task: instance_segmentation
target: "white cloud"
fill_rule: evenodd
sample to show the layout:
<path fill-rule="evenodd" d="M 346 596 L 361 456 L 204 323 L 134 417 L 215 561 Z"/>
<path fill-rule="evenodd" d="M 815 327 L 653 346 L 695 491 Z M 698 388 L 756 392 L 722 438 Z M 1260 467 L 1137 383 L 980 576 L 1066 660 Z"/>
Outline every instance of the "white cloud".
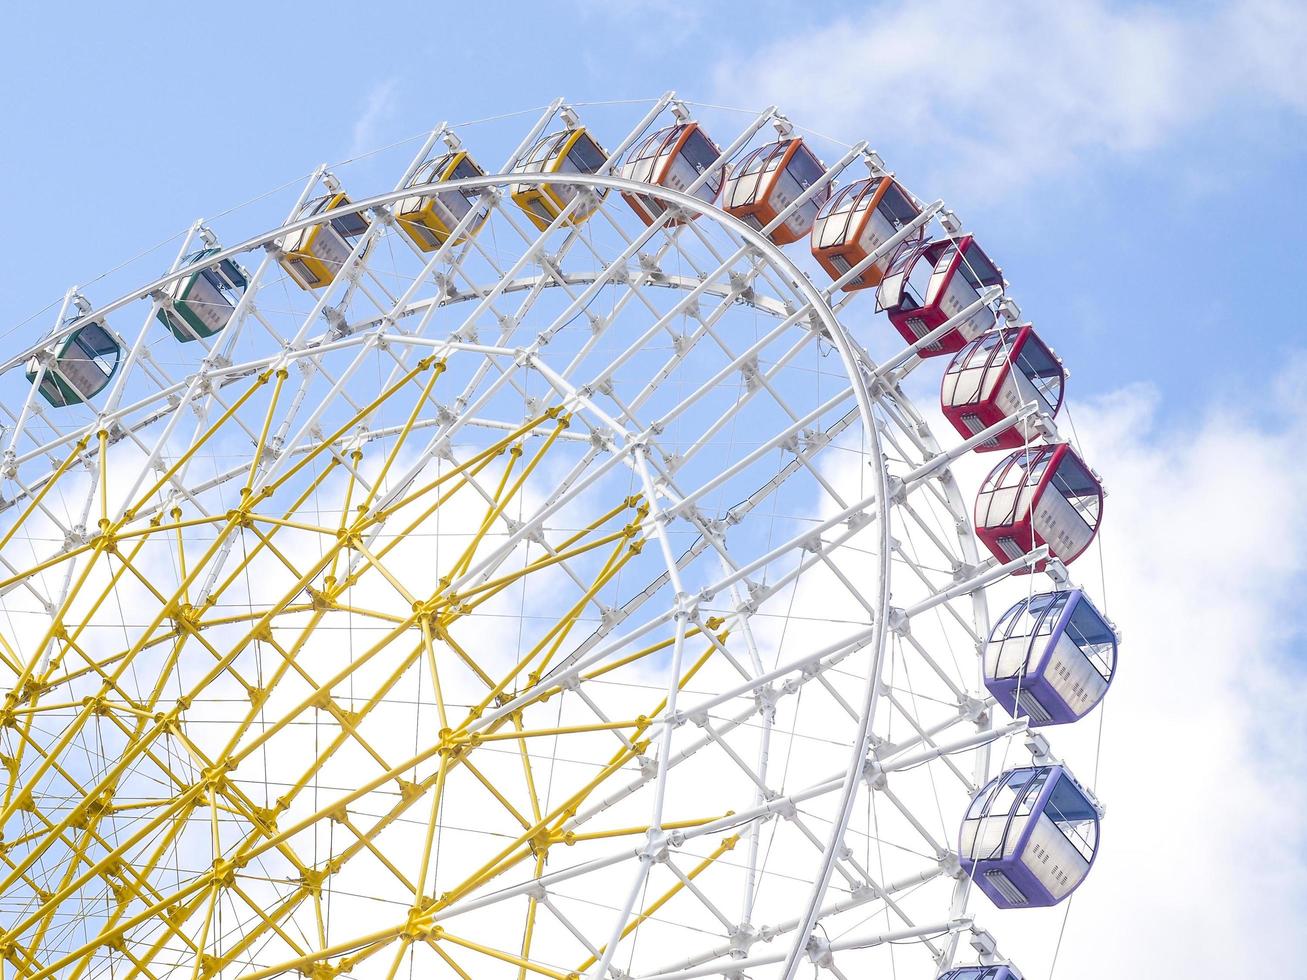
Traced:
<path fill-rule="evenodd" d="M 396 79 L 388 78 L 373 85 L 368 92 L 363 110 L 352 127 L 349 156 L 354 157 L 377 148 L 379 128 L 394 113 L 396 106 Z"/>
<path fill-rule="evenodd" d="M 1129 154 L 1156 147 L 1222 108 L 1249 99 L 1307 109 L 1307 95 L 1295 73 L 1307 52 L 1307 7 L 1284 0 L 1233 0 L 1201 6 L 1127 7 L 1104 0 L 1074 0 L 1054 5 L 1031 0 L 995 5 L 942 0 L 927 4 L 881 5 L 803 36 L 782 40 L 721 65 L 714 80 L 718 99 L 751 105 L 776 102 L 803 126 L 849 140 L 858 136 L 921 151 L 951 190 L 966 185 L 993 191 L 1106 154 Z"/>
<path fill-rule="evenodd" d="M 1307 692 L 1298 599 L 1307 551 L 1307 474 L 1299 460 L 1307 419 L 1303 400 L 1289 400 L 1307 381 L 1307 361 L 1299 357 L 1271 387 L 1285 396 L 1275 420 L 1255 420 L 1220 402 L 1194 426 L 1180 427 L 1158 422 L 1158 395 L 1147 387 L 1130 388 L 1078 408 L 1075 418 L 1087 457 L 1102 469 L 1110 491 L 1105 512 L 1102 582 L 1092 553 L 1071 569 L 1076 579 L 1105 603 L 1125 634 L 1118 680 L 1107 698 L 1098 793 L 1108 807 L 1099 862 L 1072 904 L 1055 978 L 1234 976 L 1254 963 L 1268 974 L 1295 975 L 1301 966 L 1294 939 L 1305 903 L 1307 740 L 1300 707 Z M 1046 976 L 1065 909 L 996 913 L 980 898 L 980 914 L 1029 976 Z M 1056 750 L 1083 777 L 1091 780 L 1099 720 L 1094 716 L 1077 726 L 1050 731 Z"/>

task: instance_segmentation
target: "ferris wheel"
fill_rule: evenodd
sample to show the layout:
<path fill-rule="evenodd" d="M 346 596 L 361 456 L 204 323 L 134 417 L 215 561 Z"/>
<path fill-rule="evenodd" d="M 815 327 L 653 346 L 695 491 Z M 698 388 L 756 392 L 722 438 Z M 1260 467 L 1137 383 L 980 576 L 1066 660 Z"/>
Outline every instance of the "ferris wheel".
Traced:
<path fill-rule="evenodd" d="M 870 975 L 987 980 L 1021 977 L 994 939 L 1018 909 L 1063 903 L 1090 873 L 1103 811 L 1089 784 L 1053 753 L 1046 730 L 1084 718 L 1104 697 L 1116 666 L 1117 630 L 1065 567 L 1090 548 L 1103 510 L 1101 480 L 1057 429 L 1066 372 L 1009 295 L 1003 274 L 951 209 L 911 193 L 865 143 L 840 148 L 800 131 L 776 107 L 742 117 L 666 96 L 632 110 L 551 104 L 537 115 L 431 131 L 393 182 L 378 190 L 322 167 L 300 190 L 280 224 L 228 246 L 197 221 L 165 274 L 98 303 L 70 289 L 49 331 L 0 365 L 4 444 L 0 491 L 0 764 L 0 968 L 6 977 L 742 978 Z M 972 501 L 955 476 L 959 464 L 989 451 L 995 464 Z M 942 377 L 942 404 L 918 409 L 910 394 Z"/>

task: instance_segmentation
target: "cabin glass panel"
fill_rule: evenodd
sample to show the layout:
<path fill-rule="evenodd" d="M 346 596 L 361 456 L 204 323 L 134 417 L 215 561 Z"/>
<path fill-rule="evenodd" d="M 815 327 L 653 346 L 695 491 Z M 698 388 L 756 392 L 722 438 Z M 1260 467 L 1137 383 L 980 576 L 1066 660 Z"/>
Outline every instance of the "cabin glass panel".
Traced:
<path fill-rule="evenodd" d="M 829 248 L 849 243 L 852 228 L 861 220 L 875 194 L 877 181 L 860 181 L 841 188 L 823 207 L 819 213 L 814 226 L 814 248 Z"/>
<path fill-rule="evenodd" d="M 629 155 L 623 167 L 623 174 L 626 178 L 647 183 L 655 183 L 661 162 L 671 153 L 679 137 L 680 127 L 673 127 L 653 133 L 644 139 Z"/>
<path fill-rule="evenodd" d="M 697 125 L 687 138 L 680 151 L 680 155 L 699 176 L 711 168 L 721 155 L 721 151 Z M 704 200 L 711 201 L 715 198 L 720 189 L 722 181 L 722 168 L 719 167 L 702 185 L 696 195 Z"/>
<path fill-rule="evenodd" d="M 1101 486 L 1079 459 L 1071 455 L 1065 455 L 1060 463 L 1050 482 L 1050 489 L 1056 490 L 1060 494 L 1071 504 L 1075 512 L 1084 522 L 1087 528 L 1091 530 L 1097 527 L 1101 509 Z"/>
<path fill-rule="evenodd" d="M 73 336 L 72 343 L 85 358 L 95 363 L 106 375 L 111 374 L 117 365 L 120 349 L 117 343 L 104 327 L 98 323 L 92 323 L 76 332 Z"/>
<path fill-rule="evenodd" d="M 1007 358 L 1010 347 L 1005 336 L 997 330 L 983 335 L 970 343 L 954 359 L 946 370 L 944 384 L 944 405 L 949 406 L 973 405 L 989 398 L 1002 373 L 1002 367 Z"/>
<path fill-rule="evenodd" d="M 971 860 L 994 860 L 1013 855 L 1026 822 L 1033 811 L 1047 777 L 1047 769 L 1015 769 L 996 779 L 972 804 L 965 818 L 962 839 L 963 856 Z"/>
<path fill-rule="evenodd" d="M 919 217 L 920 211 L 895 181 L 890 180 L 878 204 L 877 208 L 896 229 L 900 229 L 905 225 Z"/>
<path fill-rule="evenodd" d="M 805 190 L 819 180 L 824 174 L 825 170 L 818 159 L 806 145 L 800 143 L 787 166 L 787 172 L 798 183 L 801 190 Z M 775 169 L 776 163 L 770 163 L 768 169 Z"/>
<path fill-rule="evenodd" d="M 1013 976 L 1008 966 L 972 966 L 953 969 L 940 976 L 937 980 L 1013 980 Z"/>
<path fill-rule="evenodd" d="M 877 312 L 893 309 L 906 312 L 920 308 L 925 305 L 935 265 L 929 256 L 934 243 L 903 245 L 891 262 L 889 271 L 882 281 L 877 297 Z"/>
<path fill-rule="evenodd" d="M 1091 861 L 1097 845 L 1098 831 L 1097 812 L 1071 780 L 1062 777 L 1055 785 L 1045 808 L 1045 814 L 1085 861 Z"/>
<path fill-rule="evenodd" d="M 1015 677 L 1026 672 L 1036 651 L 1042 652 L 1044 644 L 1039 641 L 1050 636 L 1062 615 L 1070 593 L 1063 592 L 1038 595 L 1018 603 L 1005 613 L 993 630 L 986 649 L 985 670 L 987 678 L 1006 679 Z"/>
<path fill-rule="evenodd" d="M 978 292 L 985 287 L 1001 284 L 1001 274 L 975 242 L 969 242 L 963 253 L 962 260 L 959 265 L 959 269 L 964 279 Z"/>
<path fill-rule="evenodd" d="M 957 242 L 950 242 L 939 255 L 930 273 L 929 283 L 925 290 L 925 303 L 936 303 L 940 298 L 940 294 L 949 279 L 950 268 L 958 252 Z"/>
<path fill-rule="evenodd" d="M 598 172 L 604 164 L 606 157 L 604 153 L 587 133 L 582 133 L 568 152 L 565 158 L 557 169 L 561 172 L 570 172 L 586 174 L 593 174 Z"/>
<path fill-rule="evenodd" d="M 548 164 L 552 163 L 558 154 L 560 148 L 572 132 L 566 130 L 551 135 L 541 140 L 531 152 L 525 161 L 520 163 L 514 168 L 516 172 L 527 173 L 535 173 L 546 172 L 550 170 Z"/>
<path fill-rule="evenodd" d="M 747 207 L 756 203 L 766 174 L 774 172 L 779 165 L 789 145 L 783 141 L 765 145 L 751 152 L 741 163 L 728 181 L 727 206 L 731 208 Z"/>
<path fill-rule="evenodd" d="M 347 238 L 356 238 L 362 235 L 368 228 L 368 221 L 359 211 L 335 217 L 331 222 L 333 228 L 341 235 Z M 342 199 L 337 206 L 343 206 L 348 204 L 347 200 Z"/>
<path fill-rule="evenodd" d="M 983 527 L 997 527 L 1015 524 L 1028 512 L 1035 493 L 1054 452 L 1054 447 L 1038 447 L 1017 451 L 1001 462 L 985 481 L 978 496 L 976 512 L 977 523 Z"/>
<path fill-rule="evenodd" d="M 1114 670 L 1117 643 L 1115 633 L 1094 607 L 1083 598 L 1077 603 L 1066 629 L 1066 635 L 1104 681 L 1109 681 Z"/>
<path fill-rule="evenodd" d="M 1066 373 L 1053 353 L 1035 335 L 1030 334 L 1015 360 L 1021 374 L 1046 407 L 1048 414 L 1055 414 L 1062 401 Z"/>

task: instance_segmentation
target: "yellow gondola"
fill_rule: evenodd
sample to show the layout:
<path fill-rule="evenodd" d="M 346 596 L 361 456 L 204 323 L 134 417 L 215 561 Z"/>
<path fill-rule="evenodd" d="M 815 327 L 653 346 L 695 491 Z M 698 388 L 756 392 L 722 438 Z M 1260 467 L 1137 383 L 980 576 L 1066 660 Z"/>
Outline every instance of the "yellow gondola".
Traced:
<path fill-rule="evenodd" d="M 476 211 L 466 227 L 466 238 L 474 235 L 485 221 L 489 210 L 480 189 L 455 189 L 403 198 L 396 204 L 395 215 L 401 229 L 422 252 L 432 252 L 448 241 L 457 226 L 469 212 Z M 484 175 L 484 171 L 475 163 L 466 151 L 455 150 L 424 163 L 414 174 L 406 186 L 411 189 L 426 189 L 433 185 Z"/>
<path fill-rule="evenodd" d="M 362 214 L 352 213 L 337 216 L 327 221 L 309 226 L 287 235 L 276 242 L 281 252 L 277 260 L 294 281 L 306 291 L 330 285 L 352 251 L 352 241 L 366 232 L 369 223 Z M 350 205 L 344 192 L 337 191 L 307 202 L 296 215 L 296 221 Z"/>
<path fill-rule="evenodd" d="M 524 160 L 514 167 L 513 173 L 572 173 L 595 174 L 601 169 L 607 158 L 607 152 L 582 128 L 572 128 L 543 137 Z M 582 199 L 569 214 L 567 222 L 573 225 L 580 225 L 596 211 L 605 194 L 570 184 L 554 183 L 545 184 L 515 183 L 510 191 L 513 199 L 539 230 L 545 230 L 572 200 L 583 195 Z"/>

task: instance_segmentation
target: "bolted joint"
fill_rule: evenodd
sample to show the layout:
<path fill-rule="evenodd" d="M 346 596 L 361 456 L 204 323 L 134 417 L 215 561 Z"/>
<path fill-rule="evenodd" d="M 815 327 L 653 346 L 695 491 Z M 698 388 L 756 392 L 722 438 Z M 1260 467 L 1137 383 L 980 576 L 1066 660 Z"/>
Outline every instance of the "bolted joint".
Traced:
<path fill-rule="evenodd" d="M 958 704 L 963 717 L 977 725 L 986 725 L 989 720 L 989 702 L 966 694 Z"/>
<path fill-rule="evenodd" d="M 748 922 L 737 924 L 729 933 L 729 955 L 734 959 L 742 959 L 746 957 L 753 944 L 758 941 L 759 934 Z"/>
<path fill-rule="evenodd" d="M 407 938 L 416 941 L 425 941 L 434 937 L 439 928 L 433 925 L 431 914 L 423 908 L 410 908 L 403 932 Z"/>
<path fill-rule="evenodd" d="M 883 791 L 887 786 L 887 774 L 880 762 L 875 759 L 869 759 L 864 762 L 862 773 L 862 777 L 871 790 Z"/>
<path fill-rule="evenodd" d="M 943 874 L 954 879 L 960 879 L 964 873 L 958 855 L 952 851 L 946 851 L 939 855 L 937 863 Z"/>
<path fill-rule="evenodd" d="M 910 619 L 904 609 L 900 607 L 891 607 L 886 614 L 886 626 L 897 635 L 902 637 L 910 635 L 911 631 Z"/>
<path fill-rule="evenodd" d="M 805 952 L 810 962 L 821 967 L 829 967 L 833 962 L 833 954 L 828 940 L 814 933 L 810 935 L 805 945 Z"/>
<path fill-rule="evenodd" d="M 329 333 L 332 340 L 348 336 L 351 330 L 342 311 L 332 305 L 326 305 L 322 311 L 322 315 L 330 327 Z"/>
<path fill-rule="evenodd" d="M 897 505 L 901 505 L 906 500 L 907 494 L 907 490 L 906 485 L 900 477 L 893 475 L 889 475 L 886 481 L 888 501 Z"/>
<path fill-rule="evenodd" d="M 669 852 L 670 840 L 668 834 L 651 828 L 647 831 L 645 843 L 640 852 L 640 858 L 656 863 L 666 863 L 669 858 Z"/>

